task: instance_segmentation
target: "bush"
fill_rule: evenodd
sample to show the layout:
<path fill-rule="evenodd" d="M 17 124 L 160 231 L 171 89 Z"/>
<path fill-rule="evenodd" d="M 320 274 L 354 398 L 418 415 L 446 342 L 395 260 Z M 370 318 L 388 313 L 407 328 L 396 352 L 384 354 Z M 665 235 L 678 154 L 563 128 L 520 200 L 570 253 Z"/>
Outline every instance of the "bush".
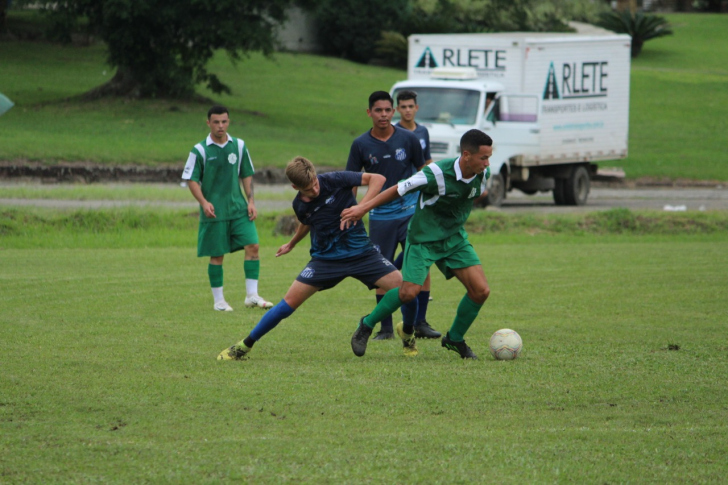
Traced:
<path fill-rule="evenodd" d="M 366 63 L 374 57 L 376 44 L 383 31 L 393 30 L 408 18 L 410 1 L 406 0 L 372 0 L 365 2 L 354 0 L 323 0 L 315 6 L 313 10 L 319 29 L 319 35 L 321 44 L 327 53 L 359 62 Z"/>
<path fill-rule="evenodd" d="M 601 14 L 598 25 L 614 32 L 628 34 L 632 37 L 631 54 L 631 58 L 636 58 L 641 52 L 644 42 L 659 37 L 673 34 L 670 24 L 664 17 L 638 12 L 633 14 L 628 9 L 621 12 L 606 12 Z"/>
<path fill-rule="evenodd" d="M 386 31 L 381 33 L 381 38 L 377 41 L 375 51 L 377 58 L 381 60 L 383 64 L 402 69 L 407 69 L 408 43 L 407 39 L 401 34 L 397 32 Z"/>

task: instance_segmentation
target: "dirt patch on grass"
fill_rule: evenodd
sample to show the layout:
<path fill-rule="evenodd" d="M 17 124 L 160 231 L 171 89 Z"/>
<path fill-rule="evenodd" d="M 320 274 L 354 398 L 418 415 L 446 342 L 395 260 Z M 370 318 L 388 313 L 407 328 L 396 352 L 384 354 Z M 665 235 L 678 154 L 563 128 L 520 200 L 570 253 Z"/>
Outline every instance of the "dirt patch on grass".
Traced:
<path fill-rule="evenodd" d="M 145 183 L 180 182 L 183 164 L 164 164 L 152 166 L 138 165 L 109 165 L 83 161 L 54 163 L 54 164 L 21 160 L 0 161 L 0 180 L 6 181 L 56 183 L 141 182 Z M 693 187 L 708 188 L 725 186 L 726 182 L 711 180 L 671 179 L 664 177 L 644 177 L 633 179 L 599 176 L 591 182 L 594 187 L 626 188 L 645 187 Z M 256 183 L 284 184 L 288 182 L 282 169 L 273 167 L 257 168 L 254 178 Z M 334 167 L 319 167 L 318 171 L 322 173 L 342 169 Z"/>
<path fill-rule="evenodd" d="M 180 182 L 184 166 L 180 164 L 164 164 L 152 166 L 136 165 L 107 165 L 90 162 L 66 162 L 51 164 L 20 160 L 22 161 L 0 161 L 0 180 L 7 181 L 53 183 L 104 183 L 113 182 L 146 183 Z M 254 177 L 255 183 L 272 184 L 288 184 L 283 168 L 267 167 L 257 168 Z M 317 167 L 318 172 L 323 173 L 338 170 L 333 167 Z"/>

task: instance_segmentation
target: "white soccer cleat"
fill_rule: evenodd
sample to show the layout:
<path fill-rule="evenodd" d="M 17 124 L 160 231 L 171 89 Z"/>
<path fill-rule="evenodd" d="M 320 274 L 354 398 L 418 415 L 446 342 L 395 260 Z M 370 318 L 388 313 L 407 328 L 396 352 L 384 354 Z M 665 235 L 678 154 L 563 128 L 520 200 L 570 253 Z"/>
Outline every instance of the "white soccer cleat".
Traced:
<path fill-rule="evenodd" d="M 218 311 L 231 312 L 233 311 L 233 309 L 227 302 L 223 300 L 223 301 L 215 303 L 214 306 L 214 310 Z"/>
<path fill-rule="evenodd" d="M 250 296 L 246 297 L 245 302 L 246 307 L 255 307 L 265 309 L 271 309 L 274 305 L 270 302 L 257 295 L 253 295 L 255 296 Z"/>

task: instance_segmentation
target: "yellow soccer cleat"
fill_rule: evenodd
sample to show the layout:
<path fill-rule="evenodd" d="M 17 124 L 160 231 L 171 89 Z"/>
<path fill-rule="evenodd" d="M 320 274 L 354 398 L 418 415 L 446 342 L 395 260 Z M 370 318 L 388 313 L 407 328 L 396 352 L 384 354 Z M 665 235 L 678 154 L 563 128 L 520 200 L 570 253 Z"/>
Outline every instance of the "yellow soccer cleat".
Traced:
<path fill-rule="evenodd" d="M 247 360 L 252 349 L 244 345 L 234 345 L 230 347 L 221 351 L 216 360 Z"/>
<path fill-rule="evenodd" d="M 398 335 L 401 339 L 403 343 L 403 351 L 404 355 L 409 357 L 413 357 L 418 355 L 418 350 L 416 346 L 416 341 L 414 333 L 410 334 L 405 333 L 403 329 L 403 322 L 399 322 L 396 326 L 396 330 Z"/>

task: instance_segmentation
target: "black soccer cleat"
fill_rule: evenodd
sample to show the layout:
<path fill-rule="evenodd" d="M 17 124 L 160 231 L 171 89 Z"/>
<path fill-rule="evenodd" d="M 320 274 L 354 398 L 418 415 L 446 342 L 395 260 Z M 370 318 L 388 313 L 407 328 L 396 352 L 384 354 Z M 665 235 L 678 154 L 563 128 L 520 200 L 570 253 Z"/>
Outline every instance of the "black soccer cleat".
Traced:
<path fill-rule="evenodd" d="M 394 339 L 394 334 L 392 330 L 388 331 L 382 330 L 377 333 L 373 339 L 374 340 L 387 340 Z"/>
<path fill-rule="evenodd" d="M 429 323 L 425 320 L 421 320 L 415 327 L 415 337 L 419 339 L 435 339 L 439 338 L 443 335 L 431 327 Z"/>
<path fill-rule="evenodd" d="M 477 360 L 477 356 L 473 353 L 469 346 L 463 341 L 458 342 L 450 340 L 449 334 L 447 334 L 441 338 L 442 346 L 449 350 L 455 351 L 459 354 L 462 359 L 466 359 Z"/>
<path fill-rule="evenodd" d="M 364 355 L 366 351 L 368 340 L 372 333 L 373 329 L 364 324 L 363 319 L 365 317 L 362 317 L 356 330 L 352 336 L 351 342 L 351 346 L 353 351 L 356 356 L 360 357 Z"/>

